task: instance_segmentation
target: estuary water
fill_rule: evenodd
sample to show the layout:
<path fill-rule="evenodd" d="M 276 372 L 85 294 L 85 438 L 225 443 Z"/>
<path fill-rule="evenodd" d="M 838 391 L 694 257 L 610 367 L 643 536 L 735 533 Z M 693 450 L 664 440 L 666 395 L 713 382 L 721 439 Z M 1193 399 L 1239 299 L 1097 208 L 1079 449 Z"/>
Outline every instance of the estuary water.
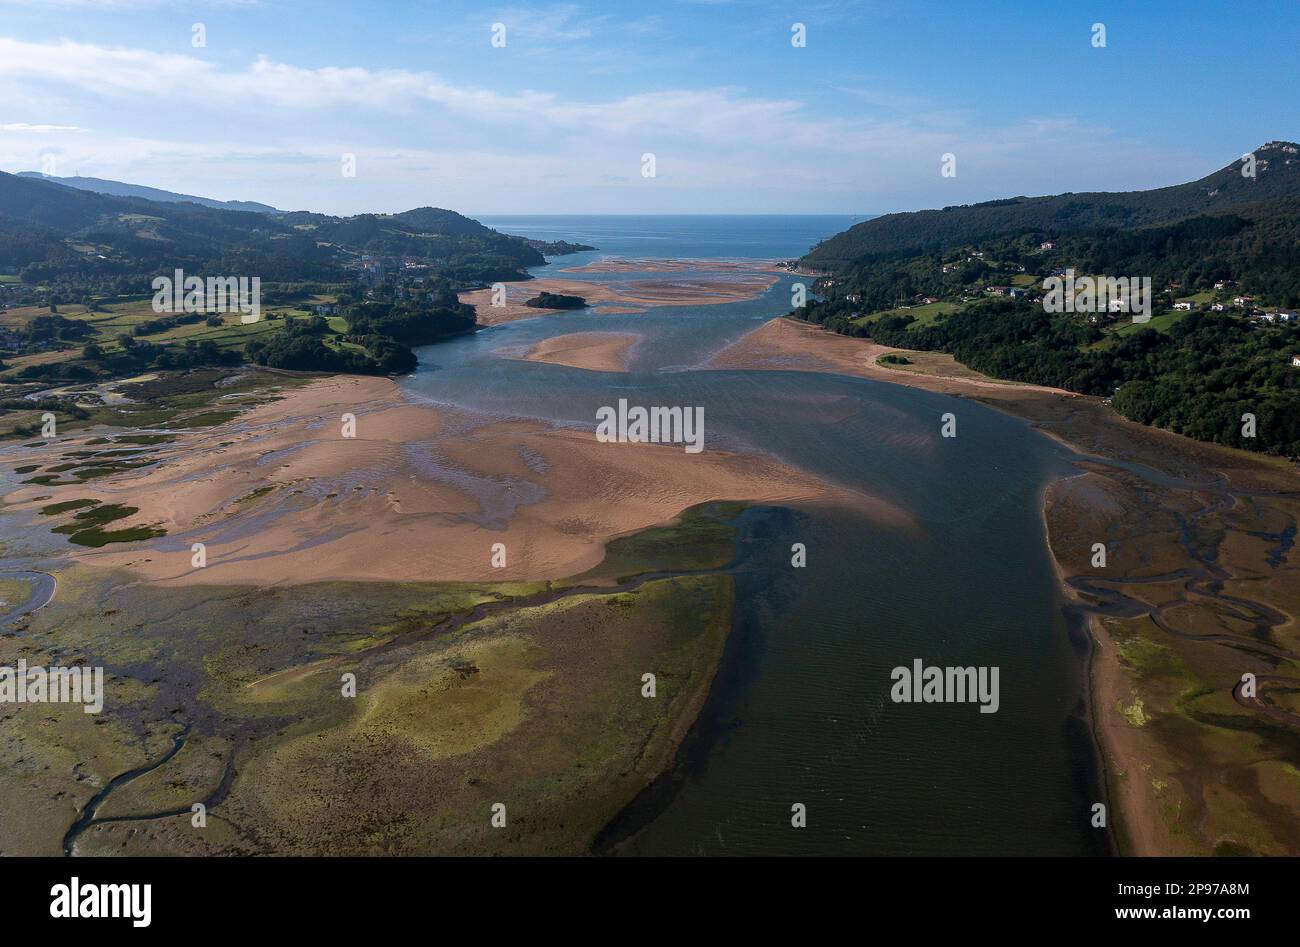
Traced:
<path fill-rule="evenodd" d="M 1109 852 L 1107 833 L 1090 827 L 1091 805 L 1102 800 L 1084 711 L 1086 648 L 1079 630 L 1070 627 L 1044 535 L 1041 492 L 1052 478 L 1073 473 L 1067 450 L 1013 418 L 965 400 L 868 380 L 803 372 L 699 370 L 714 352 L 789 308 L 791 275 L 754 301 L 654 309 L 634 314 L 563 313 L 502 325 L 419 351 L 421 367 L 403 383 L 412 396 L 455 406 L 593 430 L 598 407 L 618 404 L 704 406 L 705 448 L 761 452 L 840 484 L 863 489 L 907 511 L 917 527 L 906 531 L 828 506 L 760 511 L 745 520 L 735 623 L 723 666 L 672 790 L 646 805 L 623 851 L 650 854 L 1088 855 Z M 555 259 L 534 273 L 549 276 L 603 257 L 791 259 L 855 221 L 846 217 L 486 217 L 484 223 L 512 234 L 592 244 L 600 249 Z M 999 667 L 1000 709 L 984 715 L 974 703 L 893 703 L 891 670 L 918 659 L 927 665 Z M 492 352 L 582 330 L 640 332 L 627 375 L 500 358 Z M 944 412 L 957 415 L 958 437 L 939 437 Z M 791 568 L 793 543 L 807 546 L 807 567 Z M 806 806 L 807 828 L 791 826 L 791 806 Z"/>

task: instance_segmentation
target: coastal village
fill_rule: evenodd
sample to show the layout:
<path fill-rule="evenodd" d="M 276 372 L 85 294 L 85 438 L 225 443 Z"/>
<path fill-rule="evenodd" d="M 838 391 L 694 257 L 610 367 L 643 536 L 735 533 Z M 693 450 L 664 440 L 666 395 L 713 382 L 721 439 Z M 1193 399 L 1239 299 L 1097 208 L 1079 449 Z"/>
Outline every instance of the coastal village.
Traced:
<path fill-rule="evenodd" d="M 1236 316 L 1260 327 L 1300 325 L 1300 310 L 1272 305 L 1262 295 L 1246 291 L 1232 279 L 1217 279 L 1211 288 L 1191 290 L 1173 281 L 1154 291 L 1149 323 L 1131 319 L 1136 308 L 1125 293 L 1107 298 L 1103 290 L 1110 278 L 1102 274 L 1077 272 L 1063 256 L 1056 241 L 1044 240 L 1014 260 L 1000 258 L 994 250 L 969 245 L 946 253 L 933 280 L 940 288 L 896 300 L 892 306 L 872 311 L 862 306 L 863 294 L 855 289 L 852 279 L 786 265 L 790 271 L 817 277 L 811 289 L 824 299 L 839 299 L 850 305 L 848 319 L 863 329 L 888 316 L 911 316 L 914 328 L 924 327 L 983 299 L 998 298 L 1042 306 L 1047 300 L 1046 286 L 1053 280 L 1066 281 L 1067 290 L 1088 285 L 1089 305 L 1076 307 L 1068 295 L 1065 312 L 1077 312 L 1080 319 L 1100 328 L 1127 334 L 1144 325 L 1162 332 L 1193 312 L 1212 312 Z M 1300 351 L 1286 356 L 1290 365 L 1300 369 Z"/>

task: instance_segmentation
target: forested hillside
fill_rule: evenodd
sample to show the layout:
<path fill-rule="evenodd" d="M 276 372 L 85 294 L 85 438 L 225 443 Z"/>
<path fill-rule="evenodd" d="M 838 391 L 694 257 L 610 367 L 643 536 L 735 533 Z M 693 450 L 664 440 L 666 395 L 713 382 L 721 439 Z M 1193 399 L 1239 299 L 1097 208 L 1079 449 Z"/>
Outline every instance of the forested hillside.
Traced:
<path fill-rule="evenodd" d="M 159 201 L 136 195 L 156 191 L 122 183 L 0 174 L 0 383 L 6 404 L 16 410 L 31 406 L 25 399 L 52 384 L 81 386 L 60 402 L 65 410 L 78 398 L 96 398 L 91 386 L 140 372 L 252 363 L 277 369 L 395 374 L 411 371 L 418 362 L 412 348 L 475 329 L 475 309 L 457 302 L 457 291 L 497 281 L 525 279 L 527 268 L 545 264 L 545 255 L 591 248 L 573 244 L 554 244 L 503 234 L 451 210 L 424 206 L 399 213 L 343 217 L 314 213 L 240 210 L 233 205 L 158 191 Z M 249 321 L 227 307 L 158 311 L 153 280 L 180 270 L 187 277 L 260 279 L 260 312 Z"/>
<path fill-rule="evenodd" d="M 1243 162 L 1235 161 L 1197 181 L 1149 191 L 1127 192 L 1070 193 L 1041 197 L 1020 197 L 873 218 L 821 243 L 803 259 L 806 265 L 818 267 L 835 267 L 889 254 L 943 251 L 945 247 L 1027 230 L 1046 231 L 1057 235 L 1084 230 L 1140 227 L 1206 213 L 1219 214 L 1253 204 L 1300 197 L 1300 145 L 1281 141 L 1268 143 L 1255 151 L 1254 177 L 1242 176 Z"/>
<path fill-rule="evenodd" d="M 1291 363 L 1300 346 L 1300 147 L 1277 141 L 1255 151 L 1257 178 L 1244 178 L 1238 161 L 1197 182 L 1146 192 L 1018 198 L 966 207 L 876 218 L 828 240 L 801 261 L 829 273 L 817 283 L 818 298 L 793 314 L 838 332 L 910 349 L 943 351 L 984 374 L 1106 397 L 1127 417 L 1196 438 L 1300 458 L 1300 368 Z M 1153 294 L 1150 322 L 1135 322 L 1126 311 L 1048 312 L 1043 281 L 1074 274 L 1149 279 Z M 1242 416 L 1256 417 L 1254 437 Z"/>
<path fill-rule="evenodd" d="M 20 285 L 46 287 L 46 292 L 62 300 L 146 292 L 153 276 L 179 268 L 196 275 L 257 275 L 265 281 L 336 281 L 351 278 L 363 256 L 410 256 L 437 266 L 440 275 L 469 285 L 524 277 L 526 269 L 546 262 L 541 251 L 522 238 L 499 233 L 453 211 L 426 207 L 392 215 L 368 214 L 345 218 L 304 212 L 276 215 L 204 206 L 195 203 L 103 195 L 42 179 L 0 173 L 0 273 L 18 277 Z"/>

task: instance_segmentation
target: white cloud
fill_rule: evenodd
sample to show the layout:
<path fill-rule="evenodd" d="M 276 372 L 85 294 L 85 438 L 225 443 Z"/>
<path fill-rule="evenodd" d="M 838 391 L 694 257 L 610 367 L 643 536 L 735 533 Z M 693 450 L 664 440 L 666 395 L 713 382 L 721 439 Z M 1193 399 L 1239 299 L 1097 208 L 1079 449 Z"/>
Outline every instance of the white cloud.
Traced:
<path fill-rule="evenodd" d="M 175 0 L 0 0 L 0 7 L 39 9 L 120 12 L 153 9 L 166 6 L 175 6 Z M 260 5 L 260 0 L 207 0 L 206 6 L 217 7 L 246 7 Z"/>
<path fill-rule="evenodd" d="M 173 99 L 219 103 L 234 110 L 265 104 L 286 108 L 325 109 L 350 107 L 364 111 L 405 111 L 432 104 L 456 113 L 458 117 L 481 124 L 510 125 L 523 121 L 574 132 L 633 133 L 667 133 L 718 140 L 771 132 L 777 136 L 790 134 L 801 106 L 793 101 L 752 98 L 735 89 L 676 90 L 639 94 L 605 102 L 563 101 L 553 94 L 527 90 L 509 95 L 484 88 L 452 84 L 434 73 L 333 66 L 306 68 L 259 58 L 249 65 L 227 70 L 208 60 L 188 55 L 106 47 L 64 40 L 54 43 L 33 43 L 0 38 L 0 78 L 19 84 L 39 83 L 73 87 L 85 94 L 153 100 Z"/>
<path fill-rule="evenodd" d="M 515 36 L 542 43 L 569 42 L 591 38 L 598 26 L 608 22 L 608 17 L 585 14 L 575 4 L 564 4 L 552 7 L 512 8 L 496 13 L 489 22 L 502 22 L 507 28 L 507 42 Z"/>
<path fill-rule="evenodd" d="M 86 130 L 77 126 L 48 124 L 37 124 L 19 122 L 0 124 L 0 132 L 27 132 L 47 134 L 57 132 L 78 132 Z"/>
<path fill-rule="evenodd" d="M 884 117 L 820 113 L 797 99 L 756 96 L 741 88 L 665 89 L 585 101 L 533 89 L 505 91 L 452 81 L 434 72 L 340 66 L 305 67 L 261 57 L 243 63 L 62 40 L 43 44 L 0 37 L 0 81 L 20 120 L 2 126 L 3 164 L 35 167 L 41 154 L 57 153 L 61 173 L 117 178 L 197 193 L 324 210 L 398 209 L 431 202 L 490 211 L 584 211 L 583 194 L 600 193 L 600 206 L 634 212 L 731 210 L 882 211 L 1091 187 L 1152 186 L 1187 178 L 1187 157 L 1155 153 L 1109 131 L 1046 115 L 997 128 L 916 100 L 880 96 L 890 107 Z M 555 37 L 577 29 L 562 9 L 534 30 Z M 358 180 L 340 183 L 337 164 L 343 152 L 359 156 Z M 639 176 L 640 155 L 655 152 L 659 176 L 649 183 Z M 958 178 L 940 179 L 939 164 L 946 151 L 958 155 Z M 768 206 L 744 202 L 760 192 Z"/>

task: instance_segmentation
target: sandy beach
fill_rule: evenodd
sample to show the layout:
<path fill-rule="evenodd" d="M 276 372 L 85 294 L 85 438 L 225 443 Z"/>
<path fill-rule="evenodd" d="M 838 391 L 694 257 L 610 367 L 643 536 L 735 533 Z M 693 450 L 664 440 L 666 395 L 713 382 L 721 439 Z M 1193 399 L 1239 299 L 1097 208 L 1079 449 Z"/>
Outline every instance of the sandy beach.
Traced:
<path fill-rule="evenodd" d="M 533 346 L 521 357 L 525 360 L 543 362 L 602 372 L 626 372 L 631 350 L 641 337 L 634 333 L 575 333 L 549 338 Z"/>
<path fill-rule="evenodd" d="M 999 381 L 966 369 L 945 356 L 941 355 L 943 374 L 909 370 L 910 366 L 888 367 L 877 362 L 881 356 L 895 354 L 920 361 L 936 353 L 919 353 L 833 333 L 814 325 L 779 316 L 717 353 L 705 367 L 714 369 L 779 370 L 815 371 L 850 375 L 912 386 L 947 394 L 959 394 L 996 389 L 1044 392 L 1071 398 L 1082 397 L 1061 389 Z"/>
<path fill-rule="evenodd" d="M 804 473 L 761 458 L 709 450 L 693 455 L 669 445 L 599 443 L 592 432 L 553 428 L 538 422 L 508 422 L 407 401 L 398 386 L 388 379 L 341 376 L 321 379 L 217 427 L 193 431 L 160 448 L 161 464 L 70 486 L 27 486 L 11 494 L 8 501 L 21 510 L 81 498 L 138 507 L 138 513 L 113 525 L 118 529 L 147 524 L 165 529 L 168 536 L 141 544 L 72 550 L 79 561 L 103 567 L 124 567 L 150 580 L 188 584 L 296 584 L 327 580 L 545 580 L 574 575 L 599 563 L 606 540 L 670 520 L 689 506 L 717 499 L 781 502 L 835 501 L 868 508 L 887 524 L 906 525 L 908 516 L 877 499 L 836 489 Z M 191 543 L 206 544 L 207 567 L 191 566 Z M 501 542 L 507 551 L 506 567 L 492 567 L 493 545 Z M 356 437 L 342 437 L 342 415 L 356 417 Z"/>

